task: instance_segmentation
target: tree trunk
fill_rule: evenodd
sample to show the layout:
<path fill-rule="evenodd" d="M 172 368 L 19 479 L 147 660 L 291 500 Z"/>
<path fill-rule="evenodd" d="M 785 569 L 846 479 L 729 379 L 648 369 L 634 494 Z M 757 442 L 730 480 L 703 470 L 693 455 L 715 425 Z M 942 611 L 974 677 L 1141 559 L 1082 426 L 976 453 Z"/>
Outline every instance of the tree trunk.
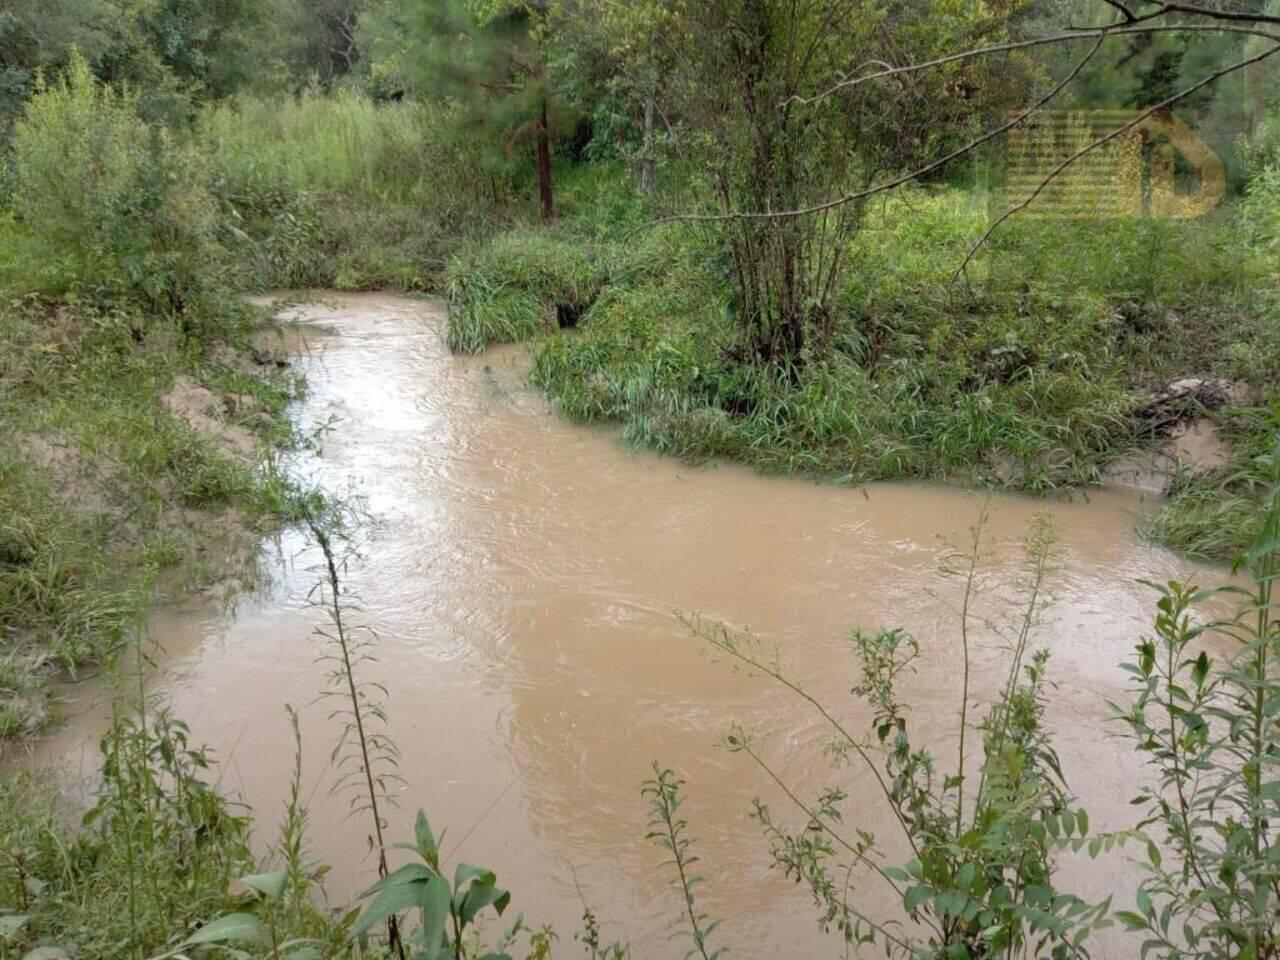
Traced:
<path fill-rule="evenodd" d="M 544 98 L 541 102 L 540 116 L 537 132 L 537 160 L 542 219 L 549 221 L 555 219 L 555 212 L 552 179 L 547 102 Z"/>

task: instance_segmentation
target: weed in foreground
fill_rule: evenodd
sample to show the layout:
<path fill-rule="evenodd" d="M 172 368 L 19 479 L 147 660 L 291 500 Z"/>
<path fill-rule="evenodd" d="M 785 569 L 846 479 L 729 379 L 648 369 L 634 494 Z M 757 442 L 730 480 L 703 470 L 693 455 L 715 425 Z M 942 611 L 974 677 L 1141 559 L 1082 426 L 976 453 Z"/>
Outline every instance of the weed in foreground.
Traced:
<path fill-rule="evenodd" d="M 952 769 L 942 771 L 933 752 L 911 741 L 908 709 L 897 691 L 920 651 L 914 637 L 899 628 L 852 634 L 862 671 L 853 692 L 871 708 L 873 737 L 868 741 L 848 729 L 833 711 L 788 676 L 776 660 L 761 654 L 749 640 L 719 625 L 688 621 L 698 637 L 731 660 L 788 688 L 819 715 L 834 735 L 830 751 L 836 761 L 853 760 L 871 775 L 872 789 L 890 813 L 897 838 L 911 853 L 902 865 L 887 861 L 880 838 L 855 822 L 846 827 L 847 791 L 834 787 L 811 801 L 803 798 L 763 759 L 753 735 L 737 727 L 726 737 L 730 750 L 750 756 L 803 816 L 803 828 L 789 829 L 765 801 L 757 800 L 753 811 L 781 871 L 809 887 L 819 908 L 821 929 L 836 929 L 850 950 L 877 947 L 902 958 L 1069 957 L 1079 956 L 1093 933 L 1111 924 L 1109 900 L 1095 905 L 1059 888 L 1053 874 L 1058 853 L 1086 845 L 1089 817 L 1071 798 L 1044 723 L 1049 653 L 1031 643 L 1051 558 L 1052 535 L 1044 522 L 1034 525 L 1028 538 L 1025 610 L 1011 633 L 1006 680 L 980 723 L 969 731 L 982 746 L 977 758 L 967 754 L 972 738 L 961 735 Z M 968 727 L 970 610 L 975 588 L 984 516 L 975 526 L 970 551 L 962 565 L 964 589 L 960 629 L 966 664 L 959 722 Z M 873 916 L 856 902 L 854 876 L 883 885 L 900 903 L 898 916 Z M 1106 835 L 1088 841 L 1091 854 L 1110 848 L 1124 836 Z"/>
<path fill-rule="evenodd" d="M 1143 956 L 1224 958 L 1272 956 L 1280 943 L 1280 853 L 1273 826 L 1280 818 L 1280 795 L 1274 758 L 1280 754 L 1280 679 L 1275 668 L 1280 625 L 1275 589 L 1280 576 L 1280 445 L 1255 466 L 1270 481 L 1257 534 L 1235 569 L 1248 575 L 1248 586 L 1202 590 L 1188 583 L 1153 585 L 1159 596 L 1153 634 L 1140 640 L 1133 660 L 1123 666 L 1133 676 L 1133 699 L 1113 709 L 1156 777 L 1133 797 L 1150 837 L 1141 866 L 1145 874 L 1134 908 L 1118 915 L 1128 927 L 1143 934 Z M 1196 615 L 1196 606 L 1216 596 L 1238 601 L 1236 615 L 1208 622 Z"/>

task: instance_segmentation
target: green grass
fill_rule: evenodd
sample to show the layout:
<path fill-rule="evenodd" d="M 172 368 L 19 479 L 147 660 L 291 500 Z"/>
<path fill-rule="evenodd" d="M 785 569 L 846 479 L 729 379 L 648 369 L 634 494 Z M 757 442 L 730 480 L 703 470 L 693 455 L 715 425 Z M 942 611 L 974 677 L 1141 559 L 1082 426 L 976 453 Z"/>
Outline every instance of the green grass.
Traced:
<path fill-rule="evenodd" d="M 311 94 L 266 100 L 244 97 L 208 108 L 199 119 L 195 141 L 213 170 L 212 187 L 228 230 L 223 238 L 236 282 L 248 289 L 328 287 L 346 290 L 388 288 L 403 290 L 436 289 L 448 257 L 466 237 L 484 233 L 502 212 L 510 184 L 480 172 L 473 145 L 458 137 L 449 111 L 419 103 L 377 103 L 360 94 L 349 92 L 326 97 Z"/>
<path fill-rule="evenodd" d="M 289 443 L 292 435 L 282 412 L 299 386 L 287 373 L 261 376 L 226 360 L 248 356 L 233 346 L 258 319 L 237 309 L 219 320 L 225 334 L 210 342 L 177 335 L 169 325 L 134 310 L 106 309 L 28 298 L 0 308 L 0 569 L 0 687 L 5 693 L 0 736 L 23 736 L 40 729 L 52 716 L 49 682 L 57 671 L 77 671 L 106 659 L 135 631 L 150 603 L 156 573 L 194 558 L 197 546 L 219 551 L 216 541 L 231 545 L 251 531 L 297 515 L 297 494 L 285 479 L 256 462 L 236 457 L 164 410 L 161 400 L 179 372 L 206 382 L 220 394 L 244 398 L 240 422 L 257 433 L 264 449 Z M 188 577 L 199 579 L 200 570 L 189 564 Z"/>
<path fill-rule="evenodd" d="M 1214 559 L 1235 559 L 1262 533 L 1264 516 L 1258 505 L 1269 484 L 1267 457 L 1274 458 L 1280 439 L 1280 393 L 1273 384 L 1256 405 L 1227 408 L 1218 417 L 1220 428 L 1232 447 L 1232 460 L 1223 467 L 1200 475 L 1179 477 L 1174 481 L 1166 507 L 1150 524 L 1149 533 L 1156 540 L 1191 555 Z"/>
<path fill-rule="evenodd" d="M 1276 431 L 1262 413 L 1280 385 L 1275 297 L 1264 258 L 1240 243 L 1242 207 L 1236 203 L 1203 222 L 1068 224 L 1016 220 L 970 268 L 968 282 L 953 277 L 965 254 L 989 222 L 984 194 L 951 188 L 912 191 L 873 207 L 851 253 L 832 352 L 789 377 L 734 359 L 725 262 L 712 238 L 675 228 L 636 231 L 638 204 L 608 203 L 608 173 L 581 177 L 560 227 L 521 227 L 466 247 L 449 265 L 450 345 L 473 353 L 492 343 L 536 339 L 532 378 L 568 417 L 584 422 L 617 422 L 630 441 L 694 461 L 725 456 L 764 470 L 842 480 L 921 479 L 997 486 L 1036 493 L 1098 483 L 1111 462 L 1153 441 L 1137 414 L 1146 391 L 1174 377 L 1209 373 L 1249 383 L 1259 402 L 1229 415 L 1244 425 L 1232 436 L 1239 466 Z M 1224 557 L 1249 538 L 1251 497 L 1234 470 L 1179 485 L 1152 534 L 1186 552 Z M 585 306 L 578 331 L 556 337 L 555 307 L 567 303 Z M 597 208 L 614 211 L 604 228 L 587 229 Z"/>
<path fill-rule="evenodd" d="M 305 814 L 294 801 L 286 811 L 284 836 L 292 847 L 258 858 L 250 849 L 251 817 L 218 791 L 211 758 L 161 702 L 125 692 L 138 678 L 119 675 L 118 701 L 102 743 L 103 771 L 89 808 L 82 817 L 40 780 L 19 775 L 0 783 L 0 928 L 4 950 L 19 955 L 105 957 L 169 956 L 215 916 L 263 909 L 249 893 L 236 893 L 232 881 L 285 867 L 288 897 L 270 908 L 279 944 L 303 937 L 315 942 L 315 954 L 254 952 L 255 956 L 340 955 L 347 919 L 316 906 L 309 895 L 317 864 L 305 861 Z"/>
<path fill-rule="evenodd" d="M 474 354 L 490 344 L 527 340 L 559 326 L 559 316 L 567 312 L 574 322 L 591 307 L 603 287 L 608 273 L 607 257 L 572 239 L 563 239 L 553 233 L 519 230 L 500 234 L 489 241 L 466 248 L 451 262 L 446 275 L 446 289 L 452 315 L 447 334 L 450 349 Z"/>

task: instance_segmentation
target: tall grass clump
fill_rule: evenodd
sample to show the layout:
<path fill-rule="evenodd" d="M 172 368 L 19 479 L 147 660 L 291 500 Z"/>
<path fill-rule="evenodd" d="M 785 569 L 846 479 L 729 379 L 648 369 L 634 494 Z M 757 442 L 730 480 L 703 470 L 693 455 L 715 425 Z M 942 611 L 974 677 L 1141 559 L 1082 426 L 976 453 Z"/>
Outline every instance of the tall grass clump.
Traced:
<path fill-rule="evenodd" d="M 65 77 L 40 85 L 13 131 L 10 203 L 14 229 L 7 232 L 13 255 L 0 280 L 7 289 L 61 296 L 70 294 L 102 300 L 124 297 L 159 314 L 184 316 L 194 308 L 207 308 L 210 298 L 221 292 L 216 213 L 205 164 L 192 146 L 161 127 L 143 121 L 136 96 L 128 89 L 113 89 L 96 80 L 83 60 L 74 58 Z"/>
<path fill-rule="evenodd" d="M 1280 162 L 1265 169 L 1251 180 L 1245 207 L 1250 242 L 1258 254 L 1274 267 L 1280 263 Z"/>
<path fill-rule="evenodd" d="M 506 232 L 489 241 L 464 250 L 451 263 L 446 276 L 446 288 L 451 310 L 447 337 L 450 349 L 473 354 L 492 344 L 531 339 L 544 331 L 576 325 L 598 297 L 607 277 L 609 268 L 607 253 L 543 229 Z"/>
<path fill-rule="evenodd" d="M 351 89 L 327 95 L 307 91 L 296 97 L 260 98 L 245 95 L 207 108 L 199 118 L 197 138 L 210 157 L 215 192 L 222 204 L 228 237 L 242 282 L 253 288 L 331 286 L 347 289 L 390 286 L 406 289 L 433 288 L 449 254 L 462 237 L 480 233 L 508 199 L 509 184 L 481 171 L 471 143 L 458 137 L 445 107 L 416 102 L 379 102 Z"/>
<path fill-rule="evenodd" d="M 430 179 L 446 173 L 437 163 L 442 144 L 437 108 L 412 102 L 376 102 L 357 92 L 346 89 L 329 96 L 307 91 L 295 98 L 264 99 L 245 95 L 211 107 L 199 117 L 200 136 L 213 153 L 216 170 L 229 181 L 247 183 L 264 178 L 294 190 L 320 192 L 343 189 L 376 198 L 390 195 L 405 198 L 423 194 Z"/>
<path fill-rule="evenodd" d="M 733 351 L 732 327 L 716 297 L 715 259 L 673 266 L 663 278 L 644 277 L 629 288 L 607 287 L 577 336 L 546 341 L 536 355 L 533 377 L 569 415 L 582 420 L 615 420 L 633 441 L 694 460 L 728 456 L 774 472 L 796 472 L 847 480 L 915 478 L 960 479 L 1037 490 L 1096 480 L 1101 465 L 1128 445 L 1130 405 L 1114 359 L 1096 351 L 1099 338 L 1109 336 L 1109 314 L 1089 301 L 1053 304 L 1031 297 L 986 301 L 986 313 L 951 314 L 943 304 L 914 296 L 915 282 L 904 278 L 894 281 L 904 300 L 882 298 L 871 285 L 848 291 L 830 356 L 789 371 L 745 361 Z"/>

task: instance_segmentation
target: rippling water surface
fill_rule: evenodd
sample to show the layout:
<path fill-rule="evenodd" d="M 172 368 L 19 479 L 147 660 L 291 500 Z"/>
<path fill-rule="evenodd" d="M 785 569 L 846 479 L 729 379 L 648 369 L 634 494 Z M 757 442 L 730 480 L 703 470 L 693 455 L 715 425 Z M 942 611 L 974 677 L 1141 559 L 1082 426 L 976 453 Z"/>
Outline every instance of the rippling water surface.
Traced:
<path fill-rule="evenodd" d="M 686 814 L 708 877 L 704 906 L 723 921 L 721 939 L 743 957 L 838 957 L 839 943 L 818 933 L 809 897 L 770 868 L 766 845 L 748 814 L 752 798 L 762 794 L 789 823 L 796 818 L 762 772 L 718 744 L 734 721 L 760 733 L 764 756 L 790 781 L 810 792 L 839 783 L 851 793 L 850 821 L 892 835 L 862 772 L 832 769 L 823 754 L 823 724 L 791 694 L 712 658 L 676 618 L 694 612 L 752 630 L 803 683 L 863 730 L 867 717 L 849 695 L 855 673 L 847 637 L 852 626 L 905 625 L 919 636 L 923 656 L 907 690 L 916 736 L 941 750 L 951 750 L 962 664 L 955 614 L 962 585 L 938 571 L 951 546 L 964 544 L 982 501 L 963 491 L 910 484 L 846 488 L 758 476 L 737 466 L 694 467 L 627 448 L 611 430 L 574 427 L 523 383 L 527 362 L 516 348 L 465 359 L 448 354 L 438 305 L 386 295 L 335 295 L 295 310 L 309 347 L 298 360 L 311 386 L 296 415 L 305 427 L 333 419 L 319 454 L 296 467 L 335 490 L 360 494 L 373 521 L 349 580 L 363 602 L 358 619 L 378 632 L 378 661 L 366 674 L 388 687 L 391 732 L 403 755 L 390 835 L 405 840 L 419 805 L 447 832 L 449 856 L 493 867 L 532 922 L 554 922 L 568 956 L 585 897 L 597 908 L 608 938 L 629 939 L 641 957 L 682 957 L 686 946 L 669 940 L 680 906 L 644 830 L 647 813 L 637 788 L 657 759 L 688 779 Z M 153 627 L 166 652 L 157 684 L 221 760 L 223 787 L 254 805 L 265 844 L 284 799 L 292 750 L 284 703 L 302 707 L 313 852 L 332 863 L 331 900 L 351 895 L 373 876 L 364 824 L 331 794 L 329 704 L 315 702 L 326 672 L 313 631 L 323 617 L 308 604 L 317 558 L 298 534 L 263 545 L 270 583 L 226 612 L 207 609 L 162 611 Z M 1135 581 L 1188 575 L 1194 568 L 1135 536 L 1135 519 L 1148 507 L 1135 495 L 1103 490 L 1076 504 L 998 497 L 992 501 L 979 618 L 1007 625 L 1016 602 L 1021 537 L 1036 512 L 1050 512 L 1062 541 L 1038 638 L 1053 651 L 1052 676 L 1060 687 L 1049 712 L 1068 777 L 1102 829 L 1127 825 L 1138 764 L 1106 718 L 1105 701 L 1124 692 L 1118 661 L 1127 656 L 1150 614 L 1150 592 Z M 52 763 L 70 782 L 93 773 L 102 711 L 86 689 L 68 726 L 41 744 L 31 764 Z M 981 701 L 1003 677 L 1004 639 L 980 625 L 975 630 L 975 697 Z M 1093 894 L 1132 887 L 1117 859 L 1099 867 L 1070 864 L 1064 876 Z M 860 896 L 879 903 L 881 892 L 868 883 Z"/>

